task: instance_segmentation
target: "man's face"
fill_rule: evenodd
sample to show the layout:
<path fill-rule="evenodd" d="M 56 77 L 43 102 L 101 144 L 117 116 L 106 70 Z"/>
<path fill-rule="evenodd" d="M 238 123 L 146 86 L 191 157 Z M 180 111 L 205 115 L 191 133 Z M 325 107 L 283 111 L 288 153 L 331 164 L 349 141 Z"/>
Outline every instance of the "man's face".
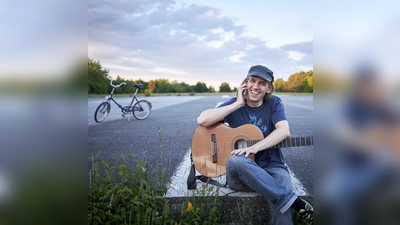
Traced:
<path fill-rule="evenodd" d="M 258 102 L 263 101 L 264 96 L 268 93 L 270 93 L 272 89 L 270 85 L 269 85 L 267 81 L 259 77 L 251 76 L 253 77 L 250 77 L 247 83 L 248 92 L 247 90 L 248 97 L 248 101 L 249 100 L 252 102 Z"/>

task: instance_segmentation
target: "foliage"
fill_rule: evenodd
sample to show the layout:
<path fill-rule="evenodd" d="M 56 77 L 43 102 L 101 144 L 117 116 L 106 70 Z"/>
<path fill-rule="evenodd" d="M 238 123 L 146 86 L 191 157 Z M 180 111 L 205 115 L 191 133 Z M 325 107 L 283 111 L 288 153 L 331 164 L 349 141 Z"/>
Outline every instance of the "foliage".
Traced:
<path fill-rule="evenodd" d="M 286 82 L 282 80 L 284 79 L 281 78 L 279 78 L 275 80 L 274 83 L 275 91 L 279 92 L 283 92 L 286 91 Z"/>
<path fill-rule="evenodd" d="M 167 191 L 167 186 L 171 181 L 164 176 L 165 168 L 161 175 L 153 179 L 149 177 L 146 164 L 141 161 L 136 161 L 136 175 L 132 172 L 131 168 L 127 166 L 127 159 L 132 157 L 129 155 L 119 157 L 116 161 L 116 165 L 111 165 L 107 160 L 95 161 L 92 155 L 92 167 L 89 171 L 88 218 L 88 224 L 107 224 L 111 225 L 116 224 L 150 224 L 154 225 L 161 224 L 219 224 L 220 216 L 220 207 L 219 198 L 213 188 L 205 185 L 195 191 L 192 196 L 188 196 L 187 201 L 183 203 L 182 209 L 177 213 L 170 213 L 167 199 L 163 197 Z M 212 199 L 203 197 L 214 197 Z"/>
<path fill-rule="evenodd" d="M 166 183 L 171 181 L 164 176 L 164 172 L 155 179 L 150 179 L 147 171 L 147 167 L 142 161 L 137 161 L 136 170 L 136 174 L 133 174 L 131 169 L 126 164 L 126 159 L 131 156 L 123 156 L 116 160 L 117 166 L 112 166 L 108 161 L 100 161 L 94 162 L 92 157 L 92 167 L 89 172 L 88 214 L 88 224 L 95 224 L 172 224 L 172 221 L 167 220 L 168 207 L 167 200 L 163 197 L 167 190 Z M 120 163 L 121 159 L 124 159 L 124 163 Z"/>
<path fill-rule="evenodd" d="M 212 93 L 216 91 L 213 86 L 208 86 L 203 82 L 199 81 L 194 85 L 190 85 L 184 82 L 178 82 L 177 80 L 171 81 L 167 79 L 163 78 L 152 80 L 147 82 L 141 79 L 135 80 L 127 80 L 117 76 L 113 83 L 118 84 L 124 82 L 127 84 L 113 90 L 115 94 L 133 94 L 136 90 L 133 84 L 143 84 L 144 88 L 138 90 L 138 93 L 143 93 L 147 96 L 153 93 L 203 93 L 210 92 Z M 103 68 L 99 61 L 95 61 L 91 59 L 88 59 L 88 94 L 105 94 L 111 91 L 110 81 L 107 77 L 109 74 L 109 70 Z M 307 72 L 297 72 L 289 77 L 288 81 L 284 81 L 280 78 L 276 79 L 274 83 L 276 92 L 313 92 L 313 71 L 311 70 Z M 219 88 L 219 92 L 228 92 L 237 91 L 236 87 L 232 90 L 227 82 L 223 82 Z"/>
<path fill-rule="evenodd" d="M 99 61 L 95 61 L 91 59 L 88 59 L 88 93 L 103 94 L 109 92 L 110 88 L 109 87 L 109 81 L 107 77 L 109 71 L 103 68 L 102 67 Z"/>
<path fill-rule="evenodd" d="M 147 90 L 146 88 L 145 93 L 184 93 L 191 92 L 193 91 L 193 87 L 183 82 L 179 82 L 175 80 L 171 82 L 167 79 L 157 79 L 155 80 L 150 80 L 148 83 Z"/>
<path fill-rule="evenodd" d="M 280 92 L 303 92 L 312 93 L 313 91 L 313 71 L 311 70 L 307 72 L 298 72 L 294 74 L 292 74 L 286 82 L 281 78 L 276 79 L 274 82 L 275 91 Z"/>
<path fill-rule="evenodd" d="M 199 82 L 201 81 L 197 82 L 195 86 L 193 87 L 193 91 L 199 93 L 207 92 L 209 91 L 206 84 L 203 82 Z"/>
<path fill-rule="evenodd" d="M 191 196 L 187 196 L 181 207 L 176 210 L 171 210 L 169 205 L 168 199 L 163 197 L 167 191 L 167 186 L 171 181 L 164 176 L 165 169 L 161 172 L 163 173 L 155 178 L 149 178 L 146 164 L 141 161 L 136 161 L 136 175 L 132 172 L 131 168 L 127 166 L 127 160 L 132 156 L 127 155 L 119 157 L 116 161 L 116 165 L 112 165 L 108 162 L 104 160 L 100 161 L 95 161 L 92 155 L 92 167 L 89 171 L 88 210 L 88 224 L 92 225 L 103 224 L 113 225 L 116 224 L 135 224 L 139 225 L 143 224 L 156 225 L 163 224 L 172 225 L 201 224 L 203 225 L 224 224 L 221 200 L 218 194 L 219 189 L 212 185 L 204 184 L 193 192 Z M 299 220 L 298 215 L 295 214 L 295 221 Z M 237 213 L 246 213 L 239 210 Z M 246 224 L 245 220 L 240 222 Z M 295 225 L 300 225 L 296 221 Z"/>
<path fill-rule="evenodd" d="M 229 85 L 228 83 L 224 82 L 220 85 L 219 90 L 219 92 L 232 92 L 232 90 Z"/>
<path fill-rule="evenodd" d="M 192 196 L 187 196 L 187 201 L 183 203 L 183 208 L 180 219 L 180 224 L 197 224 L 208 225 L 221 224 L 221 206 L 220 199 L 218 196 L 218 190 L 213 186 L 209 186 L 208 184 L 204 184 L 199 188 L 192 192 Z"/>

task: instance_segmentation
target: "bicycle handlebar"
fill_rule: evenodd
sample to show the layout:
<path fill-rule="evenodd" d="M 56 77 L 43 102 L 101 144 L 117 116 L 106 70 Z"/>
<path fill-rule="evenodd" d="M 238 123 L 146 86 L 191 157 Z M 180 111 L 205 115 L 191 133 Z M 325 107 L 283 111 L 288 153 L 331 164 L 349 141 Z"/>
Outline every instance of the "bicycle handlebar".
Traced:
<path fill-rule="evenodd" d="M 110 79 L 110 85 L 115 88 L 118 88 L 123 85 L 127 85 L 125 84 L 127 83 L 123 82 L 117 85 L 112 84 L 113 78 L 110 76 L 107 77 Z"/>

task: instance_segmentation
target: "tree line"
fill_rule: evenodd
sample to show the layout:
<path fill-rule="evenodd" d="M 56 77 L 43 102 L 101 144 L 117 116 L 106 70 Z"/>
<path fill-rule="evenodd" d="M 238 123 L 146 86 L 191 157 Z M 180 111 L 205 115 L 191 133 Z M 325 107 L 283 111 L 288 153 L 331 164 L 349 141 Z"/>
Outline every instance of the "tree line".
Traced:
<path fill-rule="evenodd" d="M 152 94 L 153 93 L 198 93 L 217 92 L 213 86 L 208 86 L 203 82 L 199 81 L 194 85 L 190 85 L 184 82 L 179 82 L 176 80 L 172 81 L 163 78 L 147 81 L 141 79 L 133 80 L 127 80 L 117 76 L 114 80 L 114 84 L 118 84 L 124 82 L 128 84 L 114 90 L 114 94 L 125 94 L 134 93 L 136 89 L 133 85 L 139 83 L 144 85 L 144 88 L 139 90 L 138 93 Z M 88 59 L 88 94 L 102 94 L 109 93 L 113 87 L 109 86 L 110 81 L 108 78 L 109 70 L 103 68 L 99 61 L 96 61 L 92 59 Z M 278 79 L 274 82 L 276 91 L 281 92 L 293 91 L 298 92 L 312 92 L 312 71 L 308 71 L 307 73 L 301 72 L 291 75 L 288 81 L 283 81 L 282 79 Z M 233 92 L 237 90 L 237 87 L 231 88 L 227 82 L 223 82 L 219 87 L 219 92 Z"/>
<path fill-rule="evenodd" d="M 301 92 L 312 93 L 313 91 L 313 70 L 311 70 L 307 72 L 298 72 L 294 74 L 293 74 L 289 77 L 288 81 L 285 81 L 281 78 L 276 79 L 274 82 L 275 91 L 280 92 Z"/>

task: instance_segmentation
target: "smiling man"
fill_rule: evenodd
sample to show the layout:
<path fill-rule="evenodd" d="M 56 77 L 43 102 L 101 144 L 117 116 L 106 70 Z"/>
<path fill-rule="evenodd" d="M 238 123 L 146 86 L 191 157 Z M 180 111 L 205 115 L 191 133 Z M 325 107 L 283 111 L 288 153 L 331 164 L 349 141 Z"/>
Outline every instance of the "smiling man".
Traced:
<path fill-rule="evenodd" d="M 286 118 L 284 107 L 280 98 L 272 94 L 274 90 L 273 81 L 274 81 L 273 72 L 265 66 L 259 65 L 251 67 L 245 79 L 240 86 L 236 96 L 228 101 L 220 105 L 218 108 L 205 110 L 201 113 L 197 120 L 200 126 L 210 126 L 218 122 L 227 122 L 231 128 L 236 128 L 245 124 L 253 124 L 259 128 L 263 133 L 264 139 L 253 145 L 232 151 L 226 167 L 226 177 L 229 187 L 234 190 L 241 191 L 256 191 L 268 201 L 270 208 L 271 219 L 270 224 L 275 225 L 293 225 L 293 210 L 297 211 L 302 219 L 309 224 L 313 224 L 313 208 L 309 203 L 299 198 L 293 191 L 290 175 L 280 148 L 267 149 L 276 145 L 285 139 L 290 136 L 289 128 L 289 124 Z M 255 154 L 255 162 L 248 157 L 250 153 Z"/>

